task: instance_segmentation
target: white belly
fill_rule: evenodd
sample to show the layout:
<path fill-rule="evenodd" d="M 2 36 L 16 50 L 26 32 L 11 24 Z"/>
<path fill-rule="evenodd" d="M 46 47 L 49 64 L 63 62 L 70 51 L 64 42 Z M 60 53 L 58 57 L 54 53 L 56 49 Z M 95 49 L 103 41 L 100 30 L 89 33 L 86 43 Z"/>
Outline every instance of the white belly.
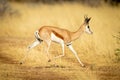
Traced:
<path fill-rule="evenodd" d="M 58 43 L 64 43 L 64 41 L 58 37 L 53 33 L 51 33 L 51 40 Z"/>

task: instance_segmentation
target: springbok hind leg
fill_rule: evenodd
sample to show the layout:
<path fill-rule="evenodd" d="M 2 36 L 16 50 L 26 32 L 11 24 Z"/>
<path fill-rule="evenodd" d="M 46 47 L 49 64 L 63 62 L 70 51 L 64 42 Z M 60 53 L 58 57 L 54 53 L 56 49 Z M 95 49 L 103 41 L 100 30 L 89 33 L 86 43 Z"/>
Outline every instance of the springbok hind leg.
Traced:
<path fill-rule="evenodd" d="M 34 41 L 31 45 L 28 46 L 27 50 L 27 54 L 25 54 L 25 55 L 21 61 L 20 60 L 20 64 L 24 64 L 23 63 L 27 57 L 29 53 L 29 50 L 33 48 L 42 42 L 39 41 L 38 40 Z"/>

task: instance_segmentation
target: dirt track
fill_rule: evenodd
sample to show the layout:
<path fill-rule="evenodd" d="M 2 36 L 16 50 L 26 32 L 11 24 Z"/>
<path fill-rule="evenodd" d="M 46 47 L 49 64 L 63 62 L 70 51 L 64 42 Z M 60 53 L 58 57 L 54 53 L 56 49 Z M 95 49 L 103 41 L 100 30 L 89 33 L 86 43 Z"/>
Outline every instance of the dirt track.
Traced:
<path fill-rule="evenodd" d="M 8 53 L 3 50 L 7 50 L 7 48 L 8 46 L 17 47 L 16 43 L 17 44 L 21 44 L 21 46 L 25 46 L 27 44 L 23 41 L 28 39 L 20 38 L 5 38 L 1 37 L 0 40 L 0 80 L 74 80 L 72 79 L 81 80 L 87 80 L 89 78 L 93 80 L 119 80 L 120 78 L 120 67 L 118 65 L 108 66 L 93 66 L 87 65 L 87 67 L 85 68 L 80 67 L 77 65 L 74 66 L 60 65 L 55 66 L 51 64 L 45 66 L 41 66 L 40 64 L 36 66 L 32 66 L 22 65 L 19 64 L 19 60 L 13 58 L 10 54 L 11 52 Z M 78 67 L 75 67 L 76 66 Z"/>

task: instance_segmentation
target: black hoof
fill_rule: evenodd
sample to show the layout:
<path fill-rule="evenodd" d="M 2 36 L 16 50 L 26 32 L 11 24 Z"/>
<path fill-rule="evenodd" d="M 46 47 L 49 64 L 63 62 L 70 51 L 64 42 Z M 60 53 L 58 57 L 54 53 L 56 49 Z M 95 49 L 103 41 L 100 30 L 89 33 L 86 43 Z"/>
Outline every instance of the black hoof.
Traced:
<path fill-rule="evenodd" d="M 87 66 L 83 65 L 81 66 L 84 68 Z"/>
<path fill-rule="evenodd" d="M 21 65 L 24 63 L 20 62 L 20 66 Z"/>
<path fill-rule="evenodd" d="M 48 61 L 49 62 L 51 62 L 50 58 Z"/>

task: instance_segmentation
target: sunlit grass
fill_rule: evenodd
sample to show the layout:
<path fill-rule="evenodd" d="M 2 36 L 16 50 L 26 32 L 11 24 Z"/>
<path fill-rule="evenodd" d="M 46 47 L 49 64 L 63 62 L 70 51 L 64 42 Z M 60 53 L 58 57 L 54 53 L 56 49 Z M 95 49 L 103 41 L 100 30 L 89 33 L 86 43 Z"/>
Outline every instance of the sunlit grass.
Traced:
<path fill-rule="evenodd" d="M 35 40 L 34 33 L 37 29 L 44 25 L 47 25 L 54 26 L 66 29 L 73 31 L 77 30 L 84 20 L 84 15 L 87 15 L 86 14 L 92 18 L 90 22 L 90 26 L 93 32 L 93 35 L 89 35 L 85 33 L 77 40 L 73 42 L 73 46 L 77 52 L 83 63 L 88 64 L 93 66 L 112 65 L 117 64 L 113 62 L 115 58 L 114 51 L 117 47 L 116 42 L 112 35 L 113 35 L 120 31 L 120 26 L 119 22 L 120 18 L 120 14 L 119 7 L 114 7 L 114 8 L 106 6 L 104 6 L 96 8 L 92 8 L 90 7 L 77 4 L 68 4 L 70 3 L 62 4 L 49 5 L 37 4 L 38 5 L 33 4 L 29 4 L 15 3 L 14 2 L 10 5 L 14 7 L 12 8 L 18 12 L 16 13 L 11 16 L 7 15 L 3 17 L 5 18 L 0 19 L 0 36 L 1 40 L 0 49 L 0 53 L 4 54 L 8 57 L 14 61 L 18 63 L 24 56 L 27 52 L 26 51 L 27 46 L 33 42 Z M 54 60 L 50 63 L 47 62 L 46 54 L 44 52 L 44 43 L 40 44 L 42 45 L 36 47 L 30 51 L 28 56 L 23 66 L 45 66 L 57 64 L 64 67 L 64 66 L 71 67 L 79 68 L 80 66 L 79 64 L 72 53 L 71 53 L 67 47 L 65 47 L 65 56 L 62 58 L 55 60 Z M 52 57 L 59 55 L 62 51 L 60 45 L 53 42 L 50 48 L 50 53 Z M 87 72 L 77 72 L 83 74 L 80 76 L 73 75 L 77 78 L 74 80 L 79 80 L 79 79 L 82 75 L 83 79 L 89 80 L 89 78 L 84 74 Z M 91 79 L 95 79 L 95 75 L 93 78 L 93 75 L 87 74 Z M 72 79 L 73 80 L 74 77 L 71 77 Z M 75 73 L 74 71 L 73 74 Z"/>

